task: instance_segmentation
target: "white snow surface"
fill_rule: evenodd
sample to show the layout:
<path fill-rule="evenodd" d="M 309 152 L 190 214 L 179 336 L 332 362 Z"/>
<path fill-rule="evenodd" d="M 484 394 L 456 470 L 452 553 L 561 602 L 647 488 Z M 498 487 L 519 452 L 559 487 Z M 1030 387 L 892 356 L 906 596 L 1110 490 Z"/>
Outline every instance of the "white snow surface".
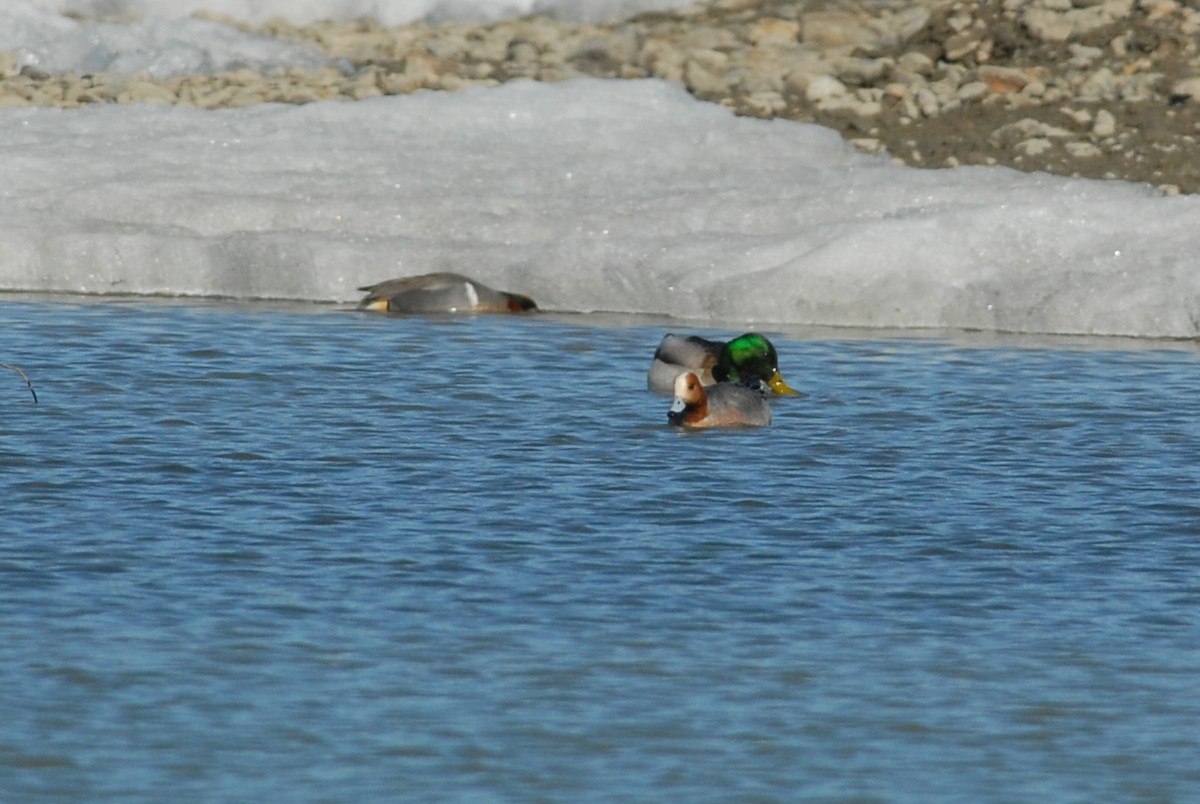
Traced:
<path fill-rule="evenodd" d="M 263 71 L 279 68 L 316 69 L 331 65 L 331 60 L 313 46 L 244 33 L 230 26 L 191 17 L 172 19 L 155 15 L 128 22 L 85 22 L 20 5 L 0 7 L 0 49 L 14 52 L 18 68 L 29 66 L 54 74 L 82 74 L 100 72 L 128 74 L 144 73 L 157 78 L 185 74 L 204 73 L 208 74 L 245 68 Z"/>
<path fill-rule="evenodd" d="M 226 14 L 243 21 L 261 22 L 276 16 L 300 24 L 326 19 L 351 20 L 368 17 L 388 25 L 399 25 L 421 19 L 436 21 L 452 19 L 486 21 L 536 14 L 543 14 L 576 21 L 601 21 L 624 18 L 640 12 L 691 6 L 690 0 L 5 0 L 6 5 L 12 4 L 55 13 L 71 12 L 86 18 L 99 19 L 136 15 L 176 18 L 202 11 Z"/>
<path fill-rule="evenodd" d="M 830 130 L 801 123 L 740 118 L 660 81 L 611 82 L 583 79 L 556 84 L 515 83 L 492 89 L 217 111 L 141 105 L 0 109 L 0 290 L 64 293 L 126 293 L 355 302 L 358 287 L 393 277 L 452 269 L 505 289 L 531 294 L 546 309 L 664 314 L 693 320 L 1175 337 L 1200 337 L 1200 198 L 1163 196 L 1150 186 L 1025 174 L 1003 168 L 913 169 L 855 151 Z M 218 53 L 244 46 L 239 32 L 212 30 L 190 57 L 215 64 Z M 54 0 L 8 6 L 42 14 Z M 326 10 L 358 8 L 348 2 L 312 4 Z M 110 48 L 119 60 L 139 47 Z"/>

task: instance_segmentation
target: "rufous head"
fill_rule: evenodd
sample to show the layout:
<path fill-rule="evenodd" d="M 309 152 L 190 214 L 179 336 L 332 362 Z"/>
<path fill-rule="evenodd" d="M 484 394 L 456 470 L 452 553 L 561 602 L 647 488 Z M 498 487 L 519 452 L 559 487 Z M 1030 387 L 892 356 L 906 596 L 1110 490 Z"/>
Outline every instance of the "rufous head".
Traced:
<path fill-rule="evenodd" d="M 687 420 L 702 419 L 707 413 L 707 397 L 703 387 L 697 375 L 691 372 L 678 374 L 674 382 L 674 397 L 673 402 L 668 412 L 668 420 L 673 424 L 684 424 Z"/>

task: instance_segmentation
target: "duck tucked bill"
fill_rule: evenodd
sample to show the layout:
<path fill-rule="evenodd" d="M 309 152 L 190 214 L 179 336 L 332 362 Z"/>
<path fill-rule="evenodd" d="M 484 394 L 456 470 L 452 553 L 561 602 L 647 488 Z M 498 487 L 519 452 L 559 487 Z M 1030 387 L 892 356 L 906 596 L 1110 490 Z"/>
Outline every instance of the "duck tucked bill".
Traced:
<path fill-rule="evenodd" d="M 528 296 L 496 290 L 482 283 L 457 273 L 441 272 L 388 280 L 358 289 L 368 293 L 359 304 L 357 309 L 397 313 L 519 313 L 537 309 L 536 303 Z"/>

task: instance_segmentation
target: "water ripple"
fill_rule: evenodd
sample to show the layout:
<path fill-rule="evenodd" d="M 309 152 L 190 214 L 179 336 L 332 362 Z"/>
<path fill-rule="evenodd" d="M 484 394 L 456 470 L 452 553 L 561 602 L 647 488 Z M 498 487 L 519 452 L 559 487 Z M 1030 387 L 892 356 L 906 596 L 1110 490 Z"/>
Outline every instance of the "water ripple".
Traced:
<path fill-rule="evenodd" d="M 0 797 L 153 800 L 166 788 L 185 801 L 268 797 L 462 799 L 680 800 L 816 798 L 909 801 L 1025 799 L 1185 798 L 1196 785 L 1200 593 L 1193 349 L 1101 343 L 851 337 L 845 333 L 772 333 L 788 374 L 807 396 L 779 402 L 770 431 L 682 433 L 666 425 L 666 401 L 644 392 L 644 370 L 662 327 L 546 317 L 410 319 L 216 305 L 6 302 L 5 361 L 22 365 L 40 390 L 36 407 L 14 383 L 0 419 L 0 482 L 6 505 L 0 556 L 0 710 Z"/>

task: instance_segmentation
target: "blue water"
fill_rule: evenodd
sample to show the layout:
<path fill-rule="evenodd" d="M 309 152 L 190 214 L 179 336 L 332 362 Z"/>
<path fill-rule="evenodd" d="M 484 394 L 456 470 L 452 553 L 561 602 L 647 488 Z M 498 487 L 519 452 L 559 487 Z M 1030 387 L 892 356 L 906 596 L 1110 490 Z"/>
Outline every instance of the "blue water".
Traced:
<path fill-rule="evenodd" d="M 1187 801 L 1200 794 L 1200 432 L 1196 411 L 1199 363 L 1194 345 L 773 332 L 787 378 L 808 395 L 779 403 L 771 430 L 683 433 L 665 425 L 669 401 L 644 392 L 644 372 L 663 325 L 563 317 L 403 319 L 303 308 L 224 304 L 53 303 L 15 298 L 1 302 L 0 361 L 21 366 L 35 383 L 37 405 L 16 373 L 0 373 L 0 801 L 233 801 Z"/>

